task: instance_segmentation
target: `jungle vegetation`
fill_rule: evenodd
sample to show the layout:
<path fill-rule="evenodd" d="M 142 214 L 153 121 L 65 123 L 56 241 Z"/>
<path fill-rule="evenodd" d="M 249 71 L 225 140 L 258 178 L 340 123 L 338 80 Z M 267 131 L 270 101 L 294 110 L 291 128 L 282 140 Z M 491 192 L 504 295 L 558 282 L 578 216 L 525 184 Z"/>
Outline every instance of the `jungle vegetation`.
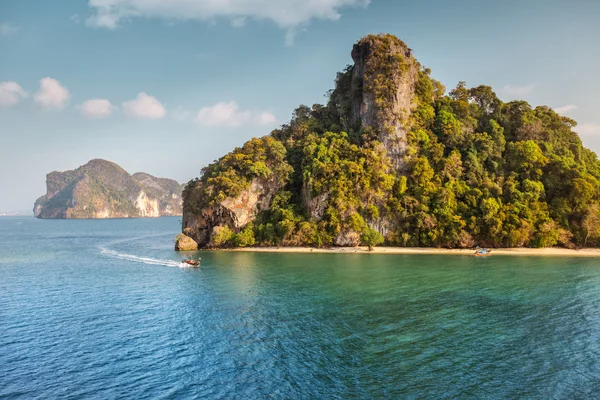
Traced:
<path fill-rule="evenodd" d="M 286 246 L 330 246 L 341 233 L 356 233 L 364 245 L 422 246 L 464 248 L 476 245 L 502 247 L 596 246 L 600 244 L 600 163 L 595 153 L 584 147 L 575 130 L 576 122 L 544 106 L 533 107 L 525 101 L 502 102 L 489 86 L 468 87 L 463 81 L 447 93 L 442 85 L 431 78 L 429 69 L 420 68 L 415 89 L 415 108 L 409 118 L 408 146 L 402 171 L 393 169 L 385 150 L 370 127 L 352 126 L 344 120 L 343 101 L 340 108 L 340 92 L 347 93 L 352 66 L 339 74 L 327 105 L 301 106 L 294 111 L 291 121 L 264 138 L 252 140 L 205 168 L 201 178 L 189 183 L 184 195 L 189 206 L 201 208 L 239 194 L 254 178 L 284 182 L 283 188 L 274 196 L 270 208 L 259 215 L 254 222 L 237 232 L 227 228 L 218 232 L 219 246 L 281 245 Z M 373 81 L 369 85 L 387 85 L 387 80 Z M 385 98 L 389 88 L 376 89 Z M 402 64 L 402 60 L 386 60 L 390 62 Z"/>

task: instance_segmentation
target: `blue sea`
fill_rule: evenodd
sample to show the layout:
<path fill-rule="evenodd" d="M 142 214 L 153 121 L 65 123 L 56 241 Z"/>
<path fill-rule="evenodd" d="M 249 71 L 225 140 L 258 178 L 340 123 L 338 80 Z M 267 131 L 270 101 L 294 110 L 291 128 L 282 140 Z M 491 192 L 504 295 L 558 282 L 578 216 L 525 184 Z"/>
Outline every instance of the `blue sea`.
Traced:
<path fill-rule="evenodd" d="M 351 398 L 426 399 L 575 399 L 600 398 L 600 260 L 591 258 L 492 257 L 486 258 L 438 255 L 304 254 L 201 251 L 202 268 L 182 268 L 181 255 L 173 251 L 173 239 L 180 229 L 180 218 L 116 220 L 38 220 L 31 218 L 0 218 L 0 399 L 231 399 L 347 399 Z"/>

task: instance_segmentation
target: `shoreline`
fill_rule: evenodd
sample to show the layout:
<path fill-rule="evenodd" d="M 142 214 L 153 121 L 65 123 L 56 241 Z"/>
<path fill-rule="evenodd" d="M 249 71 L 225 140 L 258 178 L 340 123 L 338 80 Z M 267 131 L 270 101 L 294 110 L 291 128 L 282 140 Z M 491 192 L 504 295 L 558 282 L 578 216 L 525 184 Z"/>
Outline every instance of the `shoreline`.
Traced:
<path fill-rule="evenodd" d="M 376 247 L 370 252 L 367 247 L 346 247 L 324 248 L 298 247 L 243 247 L 245 248 L 221 249 L 217 251 L 241 252 L 260 252 L 283 253 L 320 253 L 343 254 L 385 254 L 408 255 L 424 254 L 425 255 L 451 255 L 474 256 L 475 251 L 470 249 L 417 248 L 391 247 Z M 600 248 L 588 248 L 576 250 L 561 248 L 493 248 L 491 252 L 490 256 L 498 255 L 507 256 L 549 256 L 572 257 L 600 257 Z"/>

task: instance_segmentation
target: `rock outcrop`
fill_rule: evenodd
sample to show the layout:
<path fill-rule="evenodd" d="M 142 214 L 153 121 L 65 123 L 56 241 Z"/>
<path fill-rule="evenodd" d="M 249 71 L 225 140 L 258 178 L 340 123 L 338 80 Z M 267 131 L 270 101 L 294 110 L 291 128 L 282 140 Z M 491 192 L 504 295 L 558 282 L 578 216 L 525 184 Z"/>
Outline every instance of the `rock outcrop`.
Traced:
<path fill-rule="evenodd" d="M 360 234 L 354 231 L 348 230 L 341 231 L 335 238 L 333 242 L 335 246 L 346 247 L 355 247 L 360 245 Z"/>
<path fill-rule="evenodd" d="M 285 160 L 286 152 L 285 147 L 272 137 L 267 136 L 262 138 L 254 138 L 204 169 L 202 177 L 188 183 L 183 193 L 184 200 L 183 217 L 183 233 L 191 237 L 201 246 L 205 247 L 209 245 L 215 227 L 226 227 L 234 233 L 239 233 L 241 229 L 256 218 L 259 213 L 270 209 L 273 198 L 287 183 L 292 169 Z"/>
<path fill-rule="evenodd" d="M 139 205 L 138 209 L 146 215 L 150 216 L 158 214 L 161 216 L 175 216 L 182 215 L 182 198 L 181 194 L 184 187 L 175 180 L 164 178 L 158 178 L 143 172 L 137 172 L 131 176 L 144 188 L 143 195 L 140 191 Z M 144 210 L 147 205 L 151 205 L 151 207 Z"/>
<path fill-rule="evenodd" d="M 275 193 L 282 188 L 284 182 L 254 179 L 246 189 L 236 196 L 226 198 L 216 205 L 210 205 L 196 211 L 184 206 L 183 215 L 183 232 L 191 237 L 202 247 L 210 244 L 214 228 L 227 226 L 235 232 L 239 232 L 239 230 L 255 219 L 257 214 L 261 211 L 267 210 Z M 196 185 L 203 185 L 199 181 Z"/>
<path fill-rule="evenodd" d="M 184 191 L 183 231 L 203 246 L 218 247 L 245 246 L 354 246 L 360 243 L 371 247 L 380 243 L 397 246 L 466 248 L 475 243 L 489 247 L 575 245 L 600 244 L 597 219 L 600 208 L 600 162 L 595 153 L 585 148 L 575 130 L 576 122 L 545 106 L 532 107 L 524 101 L 502 102 L 490 86 L 467 87 L 462 81 L 447 94 L 444 85 L 432 78 L 430 70 L 421 66 L 404 43 L 393 35 L 366 35 L 351 50 L 352 64 L 338 74 L 326 105 L 298 106 L 290 120 L 261 139 L 253 139 L 206 167 L 201 177 L 189 183 Z"/>
<path fill-rule="evenodd" d="M 329 115 L 326 119 L 338 121 L 342 131 L 370 135 L 381 144 L 374 152 L 382 153 L 386 170 L 402 173 L 406 164 L 407 134 L 410 129 L 411 114 L 416 106 L 415 97 L 416 83 L 419 77 L 420 65 L 411 54 L 411 50 L 399 39 L 390 35 L 368 35 L 355 44 L 351 52 L 354 65 L 337 75 L 335 90 L 331 91 L 329 105 L 320 109 Z M 243 176 L 237 167 L 224 172 L 236 156 L 254 159 L 253 155 L 235 153 L 243 150 L 237 149 L 211 166 L 209 174 L 189 184 L 184 200 L 183 232 L 191 237 L 201 246 L 209 246 L 213 231 L 217 227 L 227 227 L 236 233 L 249 223 L 255 221 L 260 212 L 270 210 L 272 198 L 289 183 L 286 175 L 272 181 Z M 319 221 L 326 217 L 328 208 L 335 207 L 336 198 L 326 185 L 316 189 L 311 180 L 297 175 L 293 194 L 302 201 L 302 208 L 313 221 Z M 273 141 L 273 137 L 285 145 L 285 149 L 293 148 L 295 141 L 301 140 L 305 126 L 299 123 L 297 128 L 284 125 L 292 134 L 275 133 L 267 139 Z M 358 232 L 346 229 L 339 232 L 332 238 L 332 243 L 339 246 L 359 246 L 361 237 Z M 244 189 L 229 196 L 225 191 L 218 193 L 215 184 L 210 183 L 215 177 L 218 182 L 239 179 L 246 184 Z M 389 232 L 391 223 L 377 219 L 367 221 L 368 225 L 377 226 L 384 236 Z M 276 160 L 267 158 L 263 161 L 271 167 L 281 164 L 287 166 L 293 159 Z M 256 150 L 258 141 L 264 139 L 255 139 L 243 146 L 251 152 Z M 347 207 L 343 212 L 344 219 L 357 212 L 356 207 Z M 380 208 L 385 206 L 383 202 L 370 196 L 370 201 Z M 294 117 L 299 120 L 306 117 L 298 112 Z"/>
<path fill-rule="evenodd" d="M 184 234 L 179 234 L 176 239 L 175 246 L 175 251 L 194 251 L 198 250 L 198 245 L 193 239 L 188 236 Z"/>
<path fill-rule="evenodd" d="M 144 173 L 137 173 L 132 176 L 116 164 L 111 162 L 99 159 L 94 159 L 75 170 L 62 172 L 53 171 L 47 175 L 47 193 L 36 201 L 34 207 L 34 216 L 38 218 L 63 218 L 122 218 L 155 217 L 182 214 L 182 185 L 172 180 L 154 177 Z"/>
<path fill-rule="evenodd" d="M 347 122 L 344 128 L 349 132 L 352 128 L 371 129 L 386 150 L 394 167 L 401 171 L 405 165 L 404 157 L 407 147 L 407 134 L 410 129 L 410 117 L 415 107 L 415 88 L 418 77 L 420 66 L 405 43 L 392 35 L 370 35 L 363 38 L 353 46 L 351 55 L 355 65 L 345 72 L 345 76 L 338 77 L 338 85 L 332 94 L 331 99 L 338 109 L 342 120 Z"/>

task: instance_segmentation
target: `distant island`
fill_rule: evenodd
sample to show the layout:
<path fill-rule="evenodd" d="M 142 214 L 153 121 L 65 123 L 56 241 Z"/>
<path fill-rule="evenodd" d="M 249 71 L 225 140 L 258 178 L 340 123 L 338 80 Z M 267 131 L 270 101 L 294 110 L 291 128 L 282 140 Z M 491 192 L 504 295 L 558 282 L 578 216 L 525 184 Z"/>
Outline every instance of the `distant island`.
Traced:
<path fill-rule="evenodd" d="M 6 212 L 0 212 L 0 217 L 5 217 L 24 216 L 31 216 L 31 212 L 19 211 L 10 211 Z"/>
<path fill-rule="evenodd" d="M 368 35 L 354 45 L 351 54 L 354 63 L 338 74 L 326 105 L 300 106 L 293 114 L 291 121 L 265 137 L 252 139 L 203 169 L 202 176 L 189 182 L 184 190 L 182 232 L 201 247 L 302 246 L 315 247 L 373 245 L 417 247 L 469 248 L 476 245 L 505 248 L 562 246 L 568 248 L 599 245 L 600 235 L 600 163 L 595 153 L 584 147 L 574 128 L 577 123 L 546 106 L 532 107 L 525 101 L 502 102 L 489 86 L 467 87 L 463 81 L 447 93 L 445 87 L 430 76 L 430 70 L 421 66 L 405 43 L 390 34 Z"/>
<path fill-rule="evenodd" d="M 136 173 L 131 175 L 115 163 L 100 159 L 95 159 L 74 170 L 61 172 L 55 171 L 48 174 L 46 179 L 47 193 L 36 201 L 34 207 L 34 217 L 48 219 L 107 218 L 127 218 L 173 216 L 182 215 L 182 192 L 183 186 L 171 179 L 157 178 L 145 173 Z"/>

